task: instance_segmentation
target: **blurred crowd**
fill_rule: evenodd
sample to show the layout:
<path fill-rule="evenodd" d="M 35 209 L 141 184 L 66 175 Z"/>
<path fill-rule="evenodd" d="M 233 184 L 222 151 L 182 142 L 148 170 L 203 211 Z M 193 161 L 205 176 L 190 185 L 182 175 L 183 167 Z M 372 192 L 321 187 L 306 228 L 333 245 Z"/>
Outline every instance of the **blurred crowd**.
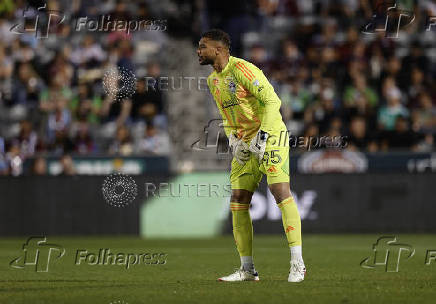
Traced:
<path fill-rule="evenodd" d="M 129 32 L 121 31 L 92 32 L 94 31 L 76 31 L 74 21 L 83 16 L 97 20 L 103 15 L 109 15 L 114 20 L 156 20 L 160 11 L 155 11 L 144 1 L 133 3 L 111 0 L 102 1 L 88 0 L 76 0 L 72 1 L 56 0 L 39 1 L 5 0 L 0 3 L 0 174 L 21 175 L 25 159 L 44 155 L 57 156 L 68 161 L 70 155 L 167 155 L 170 149 L 167 122 L 165 95 L 159 88 L 146 85 L 146 77 L 158 78 L 162 71 L 162 63 L 167 35 L 164 31 L 154 30 Z M 106 72 L 118 67 L 129 70 L 136 75 L 137 81 L 135 92 L 131 97 L 117 100 L 105 93 L 102 80 Z M 35 164 L 36 173 L 45 168 L 44 159 L 36 159 Z M 50 27 L 44 27 L 47 21 L 48 12 L 54 12 Z M 37 24 L 38 32 L 30 30 Z M 61 24 L 56 18 L 65 18 Z M 45 10 L 37 10 L 45 5 Z"/>
<path fill-rule="evenodd" d="M 271 81 L 282 101 L 282 114 L 291 134 L 297 136 L 347 136 L 348 149 L 373 152 L 398 150 L 424 152 L 434 151 L 434 139 L 436 127 L 436 51 L 436 26 L 427 28 L 436 13 L 436 0 L 242 0 L 238 1 L 222 0 L 163 0 L 131 1 L 109 0 L 3 0 L 0 4 L 0 174 L 21 175 L 23 162 L 30 157 L 36 157 L 34 171 L 40 173 L 45 167 L 41 154 L 62 157 L 66 172 L 72 172 L 70 155 L 167 155 L 171 150 L 168 129 L 166 95 L 156 87 L 150 87 L 145 82 L 146 77 L 157 78 L 165 73 L 165 51 L 169 38 L 191 38 L 195 46 L 201 33 L 211 28 L 221 28 L 230 34 L 232 41 L 232 54 L 243 57 L 260 67 Z M 101 15 L 110 16 L 114 20 L 168 20 L 166 30 L 120 31 L 76 31 L 74 21 L 83 16 L 97 21 Z M 106 71 L 118 66 L 130 70 L 138 77 L 134 95 L 116 102 L 105 93 L 102 80 Z M 37 10 L 45 5 L 45 9 L 55 13 L 52 26 L 39 29 L 39 36 L 31 30 L 38 16 L 40 24 L 47 23 L 47 12 Z M 375 30 L 387 21 L 386 9 L 396 3 L 397 10 L 389 12 L 388 32 Z M 400 12 L 405 12 L 398 39 L 393 37 Z M 56 21 L 59 16 L 66 18 L 62 23 Z M 23 29 L 28 29 L 21 34 L 16 33 Z"/>
<path fill-rule="evenodd" d="M 219 27 L 228 32 L 232 39 L 232 53 L 245 58 L 261 68 L 273 84 L 282 102 L 282 114 L 291 134 L 295 136 L 346 136 L 348 149 L 372 152 L 394 150 L 429 152 L 434 150 L 434 139 L 436 128 L 436 85 L 434 81 L 436 74 L 436 25 L 427 30 L 436 17 L 436 0 L 400 0 L 396 1 L 344 0 L 335 1 L 325 0 L 280 0 L 224 1 L 201 1 L 199 28 Z M 396 3 L 398 9 L 389 13 L 390 20 L 386 31 L 374 31 L 383 28 L 387 19 L 387 10 Z M 395 39 L 399 13 L 404 13 L 399 34 Z"/>

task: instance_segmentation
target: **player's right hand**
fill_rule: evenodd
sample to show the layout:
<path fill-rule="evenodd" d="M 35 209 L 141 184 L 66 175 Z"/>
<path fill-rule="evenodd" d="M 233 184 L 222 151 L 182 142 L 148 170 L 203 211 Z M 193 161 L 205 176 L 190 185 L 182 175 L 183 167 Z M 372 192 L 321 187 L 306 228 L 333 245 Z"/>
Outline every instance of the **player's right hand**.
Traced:
<path fill-rule="evenodd" d="M 232 131 L 229 137 L 229 145 L 231 149 L 233 155 L 238 162 L 239 164 L 243 165 L 248 161 L 250 157 L 250 153 L 248 145 L 241 139 L 238 138 L 236 134 Z"/>

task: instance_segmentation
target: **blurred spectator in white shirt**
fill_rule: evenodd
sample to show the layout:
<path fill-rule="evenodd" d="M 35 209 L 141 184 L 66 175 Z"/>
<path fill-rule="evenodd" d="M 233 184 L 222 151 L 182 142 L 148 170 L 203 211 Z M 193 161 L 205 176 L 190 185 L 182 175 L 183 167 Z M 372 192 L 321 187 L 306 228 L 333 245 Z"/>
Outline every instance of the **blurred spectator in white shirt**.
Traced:
<path fill-rule="evenodd" d="M 152 124 L 148 124 L 144 133 L 144 137 L 137 141 L 135 149 L 137 153 L 150 153 L 160 155 L 168 155 L 170 151 L 170 143 L 168 134 L 158 129 Z"/>

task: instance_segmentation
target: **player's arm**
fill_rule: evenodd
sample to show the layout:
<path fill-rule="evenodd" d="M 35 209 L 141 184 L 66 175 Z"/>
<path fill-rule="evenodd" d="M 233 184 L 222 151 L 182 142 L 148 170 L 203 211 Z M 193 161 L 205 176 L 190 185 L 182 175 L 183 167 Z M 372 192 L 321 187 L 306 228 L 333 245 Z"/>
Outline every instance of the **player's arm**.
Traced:
<path fill-rule="evenodd" d="M 234 64 L 233 72 L 235 79 L 241 84 L 261 103 L 263 110 L 260 130 L 270 133 L 272 130 L 277 118 L 277 114 L 280 110 L 281 102 L 271 85 L 261 70 L 252 64 L 247 62 L 239 61 Z"/>

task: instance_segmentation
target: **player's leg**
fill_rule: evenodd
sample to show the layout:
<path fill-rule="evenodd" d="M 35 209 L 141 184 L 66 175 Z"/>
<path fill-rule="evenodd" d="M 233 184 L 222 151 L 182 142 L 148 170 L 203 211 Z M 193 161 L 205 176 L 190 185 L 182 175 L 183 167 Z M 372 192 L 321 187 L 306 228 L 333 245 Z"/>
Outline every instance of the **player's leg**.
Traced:
<path fill-rule="evenodd" d="M 233 189 L 231 197 L 230 207 L 232 214 L 233 233 L 238 252 L 241 260 L 241 268 L 246 271 L 250 271 L 254 272 L 253 253 L 252 242 L 253 244 L 253 228 L 249 210 L 249 208 L 253 192 L 242 189 Z"/>
<path fill-rule="evenodd" d="M 282 215 L 283 226 L 287 237 L 289 246 L 291 249 L 291 258 L 301 258 L 301 247 L 302 243 L 301 234 L 301 221 L 297 206 L 291 194 L 290 189 L 290 184 L 287 182 L 281 182 L 279 183 L 270 184 L 269 188 L 275 199 L 281 211 Z"/>
<path fill-rule="evenodd" d="M 249 208 L 253 193 L 259 183 L 261 176 L 260 172 L 256 172 L 258 166 L 256 163 L 257 161 L 254 156 L 243 166 L 236 162 L 232 162 L 232 169 L 230 178 L 232 189 L 232 193 L 230 201 L 230 205 L 232 216 L 233 233 L 237 248 L 241 261 L 241 267 L 234 273 L 228 276 L 219 278 L 220 281 L 255 281 L 259 280 L 258 273 L 255 271 L 253 259 L 253 250 L 252 246 L 253 240 L 253 228 Z"/>
<path fill-rule="evenodd" d="M 270 184 L 269 188 L 280 208 L 282 215 L 282 220 L 284 229 L 289 245 L 291 258 L 290 263 L 290 270 L 288 280 L 290 282 L 299 282 L 304 280 L 306 270 L 303 259 L 302 254 L 301 220 L 296 203 L 290 192 L 290 184 L 287 182 Z"/>
<path fill-rule="evenodd" d="M 288 241 L 291 255 L 291 267 L 288 282 L 299 282 L 303 280 L 306 272 L 302 256 L 301 220 L 296 203 L 293 198 L 290 191 L 289 164 L 289 151 L 288 147 L 273 147 L 266 151 L 264 157 L 262 165 L 262 169 L 266 174 L 269 188 L 275 199 L 281 211 L 284 230 Z"/>

